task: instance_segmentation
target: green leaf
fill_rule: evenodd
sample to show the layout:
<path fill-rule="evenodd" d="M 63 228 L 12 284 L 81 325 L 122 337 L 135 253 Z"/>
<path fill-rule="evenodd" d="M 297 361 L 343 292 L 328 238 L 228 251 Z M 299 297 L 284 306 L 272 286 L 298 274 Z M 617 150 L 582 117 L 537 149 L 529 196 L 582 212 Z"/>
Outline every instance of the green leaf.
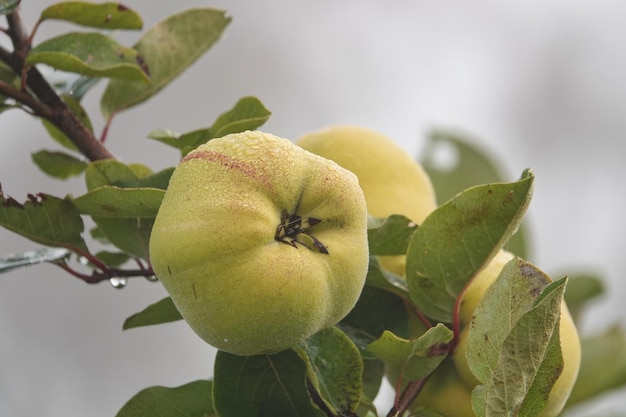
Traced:
<path fill-rule="evenodd" d="M 338 324 L 339 328 L 345 332 L 362 351 L 363 357 L 367 359 L 376 358 L 367 349 L 368 345 L 381 336 L 387 330 L 399 335 L 408 337 L 409 332 L 408 325 L 408 316 L 403 299 L 387 291 L 369 286 L 365 286 L 357 303 L 348 315 Z"/>
<path fill-rule="evenodd" d="M 385 373 L 385 367 L 383 361 L 376 359 L 364 359 L 363 362 L 364 367 L 363 374 L 363 394 L 365 398 L 370 399 L 376 398 L 381 386 Z"/>
<path fill-rule="evenodd" d="M 240 99 L 232 109 L 220 115 L 211 127 L 212 138 L 221 137 L 232 133 L 236 133 L 248 130 L 253 130 L 264 124 L 269 118 L 271 113 L 257 97 L 248 96 Z"/>
<path fill-rule="evenodd" d="M 171 167 L 162 170 L 156 173 L 130 180 L 121 180 L 116 182 L 116 185 L 122 188 L 155 188 L 163 190 L 167 189 L 170 179 L 175 167 Z"/>
<path fill-rule="evenodd" d="M 21 1 L 22 0 L 0 0 L 0 15 L 6 15 L 12 13 L 19 5 Z"/>
<path fill-rule="evenodd" d="M 270 417 L 283 416 L 306 417 L 324 417 L 323 413 L 313 406 L 305 383 L 307 371 L 306 367 L 297 353 L 291 349 L 272 355 L 246 356 L 240 356 L 218 351 L 214 362 L 214 382 L 213 397 L 215 409 L 220 417 Z"/>
<path fill-rule="evenodd" d="M 531 198 L 534 175 L 528 170 L 519 181 L 510 183 L 490 184 L 473 187 L 461 193 L 432 212 L 417 229 L 408 248 L 406 276 L 411 298 L 417 306 L 426 316 L 441 322 L 452 323 L 452 313 L 457 298 L 470 279 L 491 259 L 518 227 L 525 213 Z"/>
<path fill-rule="evenodd" d="M 97 225 L 99 233 L 106 238 L 107 241 L 126 253 L 139 258 L 149 260 L 149 253 L 148 249 L 150 234 L 154 223 L 154 219 L 142 218 L 116 218 L 94 217 L 93 219 Z"/>
<path fill-rule="evenodd" d="M 41 192 L 36 195 L 29 194 L 26 202 L 22 205 L 12 198 L 5 198 L 0 187 L 0 226 L 12 231 L 26 238 L 47 246 L 67 248 L 71 250 L 87 250 L 82 234 L 84 227 L 80 214 L 72 203 L 67 199 L 61 199 Z"/>
<path fill-rule="evenodd" d="M 564 367 L 560 348 L 559 325 L 561 306 L 565 289 L 566 279 L 553 282 L 549 277 L 529 263 L 515 257 L 503 269 L 498 279 L 489 287 L 478 305 L 470 325 L 466 355 L 471 371 L 483 385 L 472 392 L 472 403 L 477 415 L 493 416 L 497 415 L 534 416 L 540 415 L 547 402 L 549 393 Z"/>
<path fill-rule="evenodd" d="M 69 86 L 67 88 L 67 93 L 74 97 L 78 101 L 82 100 L 82 99 L 86 94 L 89 91 L 101 80 L 99 77 L 92 77 L 82 76 L 77 79 Z"/>
<path fill-rule="evenodd" d="M 434 131 L 429 136 L 423 154 L 422 163 L 437 191 L 437 196 L 440 201 L 446 201 L 453 197 L 460 192 L 475 185 L 507 181 L 500 165 L 496 162 L 496 158 L 485 150 L 476 145 L 471 139 L 447 131 Z M 442 156 L 454 160 L 447 164 L 441 162 Z"/>
<path fill-rule="evenodd" d="M 8 66 L 4 61 L 0 61 L 0 81 L 1 81 L 16 88 L 20 88 L 20 79 L 16 73 L 14 72 L 12 68 Z M 0 93 L 0 103 L 10 98 Z M 4 107 L 11 108 L 13 105 L 3 104 L 0 107 Z"/>
<path fill-rule="evenodd" d="M 165 191 L 161 189 L 151 188 L 121 188 L 113 186 L 103 186 L 71 200 L 81 213 L 96 217 L 133 218 L 155 218 L 163 198 Z"/>
<path fill-rule="evenodd" d="M 89 132 L 93 133 L 93 130 L 91 122 L 87 113 L 81 105 L 78 99 L 68 94 L 61 95 L 61 97 L 67 106 Z M 65 134 L 49 121 L 44 119 L 41 119 L 44 126 L 49 135 L 59 144 L 70 150 L 78 151 L 77 147 Z"/>
<path fill-rule="evenodd" d="M 356 412 L 356 416 L 361 417 L 378 417 L 377 410 L 375 405 L 372 400 L 365 396 L 361 398 L 361 402 Z"/>
<path fill-rule="evenodd" d="M 431 179 L 439 201 L 447 201 L 458 193 L 472 186 L 490 183 L 505 182 L 507 179 L 502 168 L 495 157 L 479 147 L 469 138 L 449 132 L 437 130 L 431 133 L 423 154 L 422 164 Z M 523 223 L 517 232 L 507 243 L 507 249 L 524 259 L 529 259 L 527 246 L 528 234 L 527 227 Z M 454 160 L 447 163 L 441 163 L 442 156 Z"/>
<path fill-rule="evenodd" d="M 116 160 L 101 160 L 90 163 L 85 172 L 85 179 L 88 192 L 89 191 L 93 191 L 104 186 L 115 186 L 122 187 L 122 184 L 136 181 L 140 178 L 132 167 Z"/>
<path fill-rule="evenodd" d="M 64 179 L 81 174 L 84 171 L 88 164 L 84 161 L 63 152 L 42 150 L 30 155 L 33 161 L 44 173 L 53 177 Z"/>
<path fill-rule="evenodd" d="M 582 351 L 581 364 L 578 376 L 566 406 L 570 407 L 591 399 L 602 394 L 607 394 L 612 390 L 626 386 L 626 333 L 624 329 L 616 325 L 591 337 L 581 339 Z"/>
<path fill-rule="evenodd" d="M 148 260 L 148 244 L 151 231 L 154 222 L 153 218 L 160 204 L 158 196 L 165 192 L 161 189 L 129 189 L 123 188 L 124 184 L 140 183 L 143 177 L 149 183 L 150 171 L 144 167 L 127 165 L 115 160 L 105 160 L 91 163 L 85 171 L 85 179 L 89 193 L 99 193 L 103 187 L 116 188 L 122 190 L 130 191 L 130 195 L 134 194 L 137 200 L 114 204 L 112 209 L 115 213 L 123 209 L 127 215 L 149 214 L 153 217 L 124 218 L 107 216 L 101 217 L 96 215 L 93 219 L 98 227 L 96 235 L 105 239 L 126 253 Z M 91 205 L 94 201 L 89 202 L 90 196 L 87 200 L 87 209 L 94 209 L 96 213 L 107 209 L 102 207 L 100 202 Z M 141 190 L 149 190 L 148 193 L 142 193 Z M 154 181 L 158 184 L 161 180 Z M 120 193 L 118 197 L 125 194 Z"/>
<path fill-rule="evenodd" d="M 48 40 L 31 49 L 26 59 L 26 64 L 30 66 L 37 64 L 46 64 L 57 69 L 94 77 L 119 78 L 136 82 L 145 86 L 150 82 L 149 74 L 142 57 L 135 50 L 121 45 L 105 35 L 98 33 L 69 33 Z"/>
<path fill-rule="evenodd" d="M 377 256 L 402 255 L 406 254 L 409 243 L 418 225 L 406 217 L 401 215 L 392 215 L 384 219 L 370 219 L 370 223 L 368 226 L 368 240 L 370 255 Z"/>
<path fill-rule="evenodd" d="M 0 274 L 17 268 L 39 264 L 45 262 L 53 262 L 65 259 L 69 257 L 71 253 L 70 251 L 64 248 L 44 248 L 25 252 L 18 254 L 13 254 L 0 256 Z"/>
<path fill-rule="evenodd" d="M 101 99 L 101 108 L 105 118 L 109 118 L 112 114 L 125 110 L 150 98 L 168 84 L 193 63 L 218 40 L 225 28 L 231 20 L 223 11 L 206 8 L 204 9 L 191 9 L 169 17 L 146 32 L 137 43 L 134 48 L 142 57 L 150 69 L 151 83 L 147 85 L 142 83 L 125 80 L 111 80 L 108 85 Z"/>
<path fill-rule="evenodd" d="M 130 260 L 130 256 L 124 253 L 107 251 L 99 251 L 94 255 L 105 264 L 111 267 L 118 267 Z"/>
<path fill-rule="evenodd" d="M 366 285 L 382 289 L 393 293 L 402 298 L 408 298 L 408 289 L 406 281 L 403 278 L 392 273 L 384 270 L 380 266 L 378 260 L 374 257 L 370 257 L 369 266 L 366 279 Z"/>
<path fill-rule="evenodd" d="M 81 1 L 68 1 L 51 5 L 43 11 L 40 16 L 40 21 L 51 19 L 67 21 L 84 26 L 103 29 L 118 29 L 137 30 L 142 28 L 143 24 L 141 16 L 132 10 L 122 4 L 109 2 L 98 4 L 93 4 Z"/>
<path fill-rule="evenodd" d="M 160 386 L 155 386 L 144 389 L 131 398 L 120 410 L 115 417 L 218 417 L 213 406 L 212 396 L 213 382 L 206 380 L 197 380 L 178 387 L 172 388 Z"/>
<path fill-rule="evenodd" d="M 601 278 L 590 274 L 577 274 L 569 277 L 567 289 L 565 295 L 565 300 L 571 314 L 575 322 L 579 322 L 581 318 L 582 313 L 589 303 L 595 300 L 599 297 L 604 294 L 604 286 Z"/>
<path fill-rule="evenodd" d="M 376 354 L 385 364 L 389 374 L 402 378 L 406 383 L 424 378 L 433 372 L 447 356 L 446 344 L 452 340 L 453 332 L 441 323 L 429 329 L 421 336 L 413 341 L 399 337 L 388 331 L 384 332 L 381 337 L 368 346 L 368 350 Z M 395 380 L 390 382 L 395 385 Z"/>
<path fill-rule="evenodd" d="M 124 321 L 123 330 L 139 327 L 159 324 L 182 320 L 182 317 L 170 297 L 167 297 L 155 303 L 150 305 L 143 310 L 129 317 Z"/>
<path fill-rule="evenodd" d="M 268 119 L 271 113 L 258 98 L 249 96 L 240 99 L 233 108 L 219 116 L 211 127 L 196 130 L 181 135 L 177 133 L 166 130 L 156 130 L 151 132 L 148 137 L 166 144 L 181 150 L 183 156 L 200 145 L 214 138 L 221 137 L 227 134 L 256 129 L 265 123 Z"/>
<path fill-rule="evenodd" d="M 321 331 L 311 336 L 302 342 L 295 349 L 307 367 L 307 375 L 311 385 L 327 409 L 334 415 L 353 415 L 360 402 L 362 391 L 363 362 L 358 349 L 346 335 L 338 329 L 333 327 Z"/>

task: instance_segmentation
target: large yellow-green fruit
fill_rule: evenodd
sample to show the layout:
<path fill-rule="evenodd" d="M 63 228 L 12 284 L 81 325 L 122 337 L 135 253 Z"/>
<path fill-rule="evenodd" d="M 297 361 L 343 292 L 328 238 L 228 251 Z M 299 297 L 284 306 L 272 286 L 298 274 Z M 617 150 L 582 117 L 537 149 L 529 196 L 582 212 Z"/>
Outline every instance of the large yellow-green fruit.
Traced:
<path fill-rule="evenodd" d="M 461 322 L 465 326 L 460 334 L 458 343 L 453 354 L 453 360 L 457 371 L 465 385 L 473 389 L 479 382 L 474 376 L 469 368 L 466 356 L 469 326 L 468 325 L 480 300 L 487 289 L 497 278 L 505 264 L 513 258 L 513 254 L 501 249 L 492 260 L 476 277 L 465 292 L 461 306 L 460 316 Z M 581 348 L 578 332 L 566 305 L 563 301 L 561 308 L 561 316 L 559 324 L 561 348 L 564 364 L 562 372 L 551 391 L 548 402 L 542 413 L 539 417 L 553 417 L 559 414 L 568 399 L 578 374 L 581 356 Z M 468 414 L 469 417 L 474 414 Z"/>
<path fill-rule="evenodd" d="M 334 325 L 350 311 L 360 296 L 368 268 L 367 225 L 366 202 L 355 175 L 331 161 L 306 151 L 287 140 L 262 132 L 248 131 L 212 140 L 186 155 L 175 170 L 155 221 L 150 241 L 150 254 L 152 267 L 183 317 L 200 337 L 217 348 L 234 354 L 251 355 L 276 352 L 290 347 L 322 329 Z"/>
<path fill-rule="evenodd" d="M 296 143 L 303 148 L 336 162 L 356 175 L 365 195 L 369 215 L 377 217 L 386 217 L 392 214 L 401 214 L 420 224 L 436 207 L 435 193 L 430 179 L 419 163 L 397 144 L 383 134 L 367 128 L 348 125 L 337 125 L 304 135 Z M 381 263 L 387 269 L 399 275 L 405 275 L 405 256 L 381 257 Z"/>

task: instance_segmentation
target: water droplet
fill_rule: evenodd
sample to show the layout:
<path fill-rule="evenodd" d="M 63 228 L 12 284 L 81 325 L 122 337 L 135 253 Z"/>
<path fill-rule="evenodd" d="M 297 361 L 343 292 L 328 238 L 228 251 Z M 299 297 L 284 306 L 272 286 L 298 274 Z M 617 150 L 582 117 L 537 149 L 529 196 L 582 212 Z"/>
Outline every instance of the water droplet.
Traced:
<path fill-rule="evenodd" d="M 145 277 L 148 281 L 152 282 L 156 282 L 158 281 L 158 277 L 157 279 L 156 275 L 150 275 Z"/>
<path fill-rule="evenodd" d="M 115 278 L 110 278 L 109 281 L 114 288 L 119 289 L 123 288 L 126 286 L 127 282 L 127 278 L 123 277 L 113 277 Z"/>
<path fill-rule="evenodd" d="M 84 256 L 79 256 L 77 260 L 78 260 L 79 264 L 83 265 L 84 266 L 89 264 L 89 260 Z"/>

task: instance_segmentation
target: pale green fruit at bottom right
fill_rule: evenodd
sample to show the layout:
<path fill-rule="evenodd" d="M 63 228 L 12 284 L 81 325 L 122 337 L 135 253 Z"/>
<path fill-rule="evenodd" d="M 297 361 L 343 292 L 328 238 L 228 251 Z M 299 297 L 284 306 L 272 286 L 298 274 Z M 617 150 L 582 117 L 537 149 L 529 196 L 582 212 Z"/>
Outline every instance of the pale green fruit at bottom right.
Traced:
<path fill-rule="evenodd" d="M 513 258 L 513 254 L 506 251 L 501 250 L 484 270 L 480 272 L 468 288 L 464 296 L 461 308 L 461 321 L 465 326 L 460 334 L 458 343 L 453 354 L 453 359 L 456 370 L 464 383 L 471 391 L 479 382 L 474 376 L 468 366 L 466 355 L 469 326 L 467 326 L 471 319 L 477 305 L 485 291 L 495 280 L 506 263 Z M 564 363 L 563 371 L 551 391 L 548 402 L 542 413 L 539 417 L 553 417 L 559 414 L 568 399 L 577 377 L 581 358 L 581 350 L 580 341 L 577 329 L 564 301 L 561 307 L 561 317 L 559 325 L 562 355 Z M 466 416 L 474 416 L 472 412 Z"/>

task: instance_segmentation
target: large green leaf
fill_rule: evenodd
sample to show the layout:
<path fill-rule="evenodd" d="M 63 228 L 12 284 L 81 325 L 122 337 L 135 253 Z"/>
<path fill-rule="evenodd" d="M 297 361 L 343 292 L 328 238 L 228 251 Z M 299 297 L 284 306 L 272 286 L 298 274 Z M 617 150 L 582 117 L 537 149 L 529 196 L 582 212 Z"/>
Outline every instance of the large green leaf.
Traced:
<path fill-rule="evenodd" d="M 220 417 L 270 417 L 283 416 L 306 417 L 321 417 L 325 415 L 314 407 L 306 386 L 307 367 L 297 353 L 290 349 L 273 355 L 239 356 L 220 351 L 216 355 L 214 367 L 214 387 L 213 392 L 214 406 Z"/>
<path fill-rule="evenodd" d="M 160 386 L 155 386 L 144 389 L 131 398 L 120 410 L 115 417 L 218 417 L 213 406 L 212 396 L 213 382 L 206 380 L 197 380 L 184 385 L 172 388 Z"/>
<path fill-rule="evenodd" d="M 150 81 L 148 69 L 145 65 L 141 56 L 133 49 L 120 45 L 112 39 L 100 33 L 69 33 L 48 40 L 32 48 L 26 58 L 26 65 L 46 64 L 54 68 L 66 71 L 94 77 L 119 78 L 136 82 L 145 85 Z"/>
<path fill-rule="evenodd" d="M 111 80 L 108 85 L 101 99 L 101 108 L 104 115 L 107 119 L 113 114 L 143 102 L 151 97 L 173 80 L 194 62 L 219 39 L 223 31 L 230 21 L 224 11 L 206 8 L 191 9 L 169 17 L 146 32 L 133 48 L 142 56 L 150 71 L 151 83 L 147 85 L 142 83 L 125 80 Z"/>
<path fill-rule="evenodd" d="M 121 4 L 111 2 L 96 4 L 80 1 L 68 1 L 52 5 L 43 10 L 40 16 L 40 21 L 51 19 L 67 21 L 84 26 L 103 29 L 141 29 L 143 25 L 142 18 L 136 12 Z"/>
<path fill-rule="evenodd" d="M 181 135 L 177 133 L 166 130 L 156 130 L 151 132 L 148 137 L 174 147 L 181 150 L 183 156 L 200 145 L 214 138 L 221 137 L 227 134 L 256 129 L 265 123 L 271 115 L 271 113 L 258 98 L 249 96 L 240 99 L 233 108 L 220 115 L 211 127 L 195 130 Z"/>
<path fill-rule="evenodd" d="M 92 215 L 94 220 L 98 227 L 96 234 L 126 253 L 145 259 L 149 259 L 148 248 L 149 238 L 156 213 L 164 192 L 161 188 L 123 188 L 129 184 L 141 184 L 142 179 L 148 182 L 152 172 L 142 166 L 128 165 L 112 160 L 92 162 L 85 171 L 85 180 L 89 192 L 83 196 L 78 198 L 82 210 Z M 106 196 L 109 193 L 117 194 L 115 204 L 108 204 Z M 157 179 L 155 183 L 162 183 L 163 179 Z M 123 201 L 125 195 L 129 200 Z"/>
<path fill-rule="evenodd" d="M 383 219 L 376 219 L 370 218 L 368 226 L 368 243 L 370 254 L 375 256 L 398 255 L 402 255 L 406 254 L 409 243 L 414 233 L 417 228 L 416 224 L 406 217 L 401 215 L 392 215 Z"/>
<path fill-rule="evenodd" d="M 5 198 L 0 187 L 0 226 L 19 234 L 28 239 L 51 247 L 63 247 L 73 250 L 87 250 L 82 234 L 84 227 L 81 215 L 69 199 L 62 199 L 46 194 L 29 195 L 27 201 L 22 204 L 10 197 Z"/>
<path fill-rule="evenodd" d="M 96 217 L 129 218 L 155 218 L 165 193 L 165 190 L 154 188 L 123 188 L 112 186 L 103 186 L 71 200 L 81 213 Z"/>
<path fill-rule="evenodd" d="M 549 394 L 563 367 L 559 336 L 559 320 L 566 282 L 565 278 L 555 282 L 528 262 L 516 258 L 506 264 L 499 277 L 486 291 L 472 318 L 468 334 L 468 347 L 466 353 L 468 364 L 473 373 L 482 384 L 473 391 L 472 404 L 478 416 L 539 416 L 547 402 Z"/>
<path fill-rule="evenodd" d="M 431 179 L 439 201 L 443 202 L 447 201 L 458 193 L 472 186 L 483 184 L 508 181 L 504 171 L 494 156 L 479 146 L 470 138 L 447 131 L 438 130 L 431 133 L 423 153 L 422 164 Z M 528 231 L 523 222 L 519 229 L 507 243 L 507 249 L 524 259 L 529 259 L 528 236 Z"/>
<path fill-rule="evenodd" d="M 378 395 L 385 373 L 385 367 L 384 362 L 378 359 L 364 359 L 363 362 L 364 367 L 363 372 L 363 396 L 368 399 L 372 400 Z"/>
<path fill-rule="evenodd" d="M 170 297 L 167 297 L 155 303 L 150 305 L 143 310 L 129 317 L 124 321 L 123 330 L 139 327 L 147 326 L 166 323 L 181 320 L 182 317 Z"/>
<path fill-rule="evenodd" d="M 152 218 L 122 218 L 100 217 L 93 218 L 98 227 L 98 231 L 105 237 L 107 241 L 126 253 L 145 260 L 149 260 L 149 240 L 154 221 Z"/>
<path fill-rule="evenodd" d="M 401 277 L 394 274 L 381 268 L 377 259 L 378 258 L 371 256 L 366 279 L 366 285 L 382 289 L 395 294 L 404 299 L 408 299 L 408 289 L 406 281 Z"/>
<path fill-rule="evenodd" d="M 362 377 L 364 365 L 358 349 L 346 335 L 337 328 L 332 327 L 321 331 L 313 335 L 302 342 L 295 349 L 307 367 L 307 375 L 310 382 L 310 388 L 316 392 L 319 399 L 333 415 L 352 415 L 359 405 L 362 393 Z"/>
<path fill-rule="evenodd" d="M 496 161 L 495 157 L 477 145 L 470 139 L 454 133 L 439 130 L 431 133 L 428 138 L 422 157 L 422 165 L 428 173 L 435 187 L 439 201 L 445 202 L 463 190 L 476 185 L 497 182 L 502 182 L 506 180 L 503 170 Z M 440 161 L 443 159 L 450 159 L 446 161 Z"/>
<path fill-rule="evenodd" d="M 525 213 L 531 198 L 534 175 L 528 170 L 519 181 L 508 183 L 490 184 L 473 187 L 461 193 L 438 208 L 427 217 L 417 229 L 408 248 L 406 276 L 411 298 L 426 316 L 442 322 L 452 322 L 454 306 L 461 292 L 468 282 L 482 267 L 486 265 L 518 227 Z"/>

